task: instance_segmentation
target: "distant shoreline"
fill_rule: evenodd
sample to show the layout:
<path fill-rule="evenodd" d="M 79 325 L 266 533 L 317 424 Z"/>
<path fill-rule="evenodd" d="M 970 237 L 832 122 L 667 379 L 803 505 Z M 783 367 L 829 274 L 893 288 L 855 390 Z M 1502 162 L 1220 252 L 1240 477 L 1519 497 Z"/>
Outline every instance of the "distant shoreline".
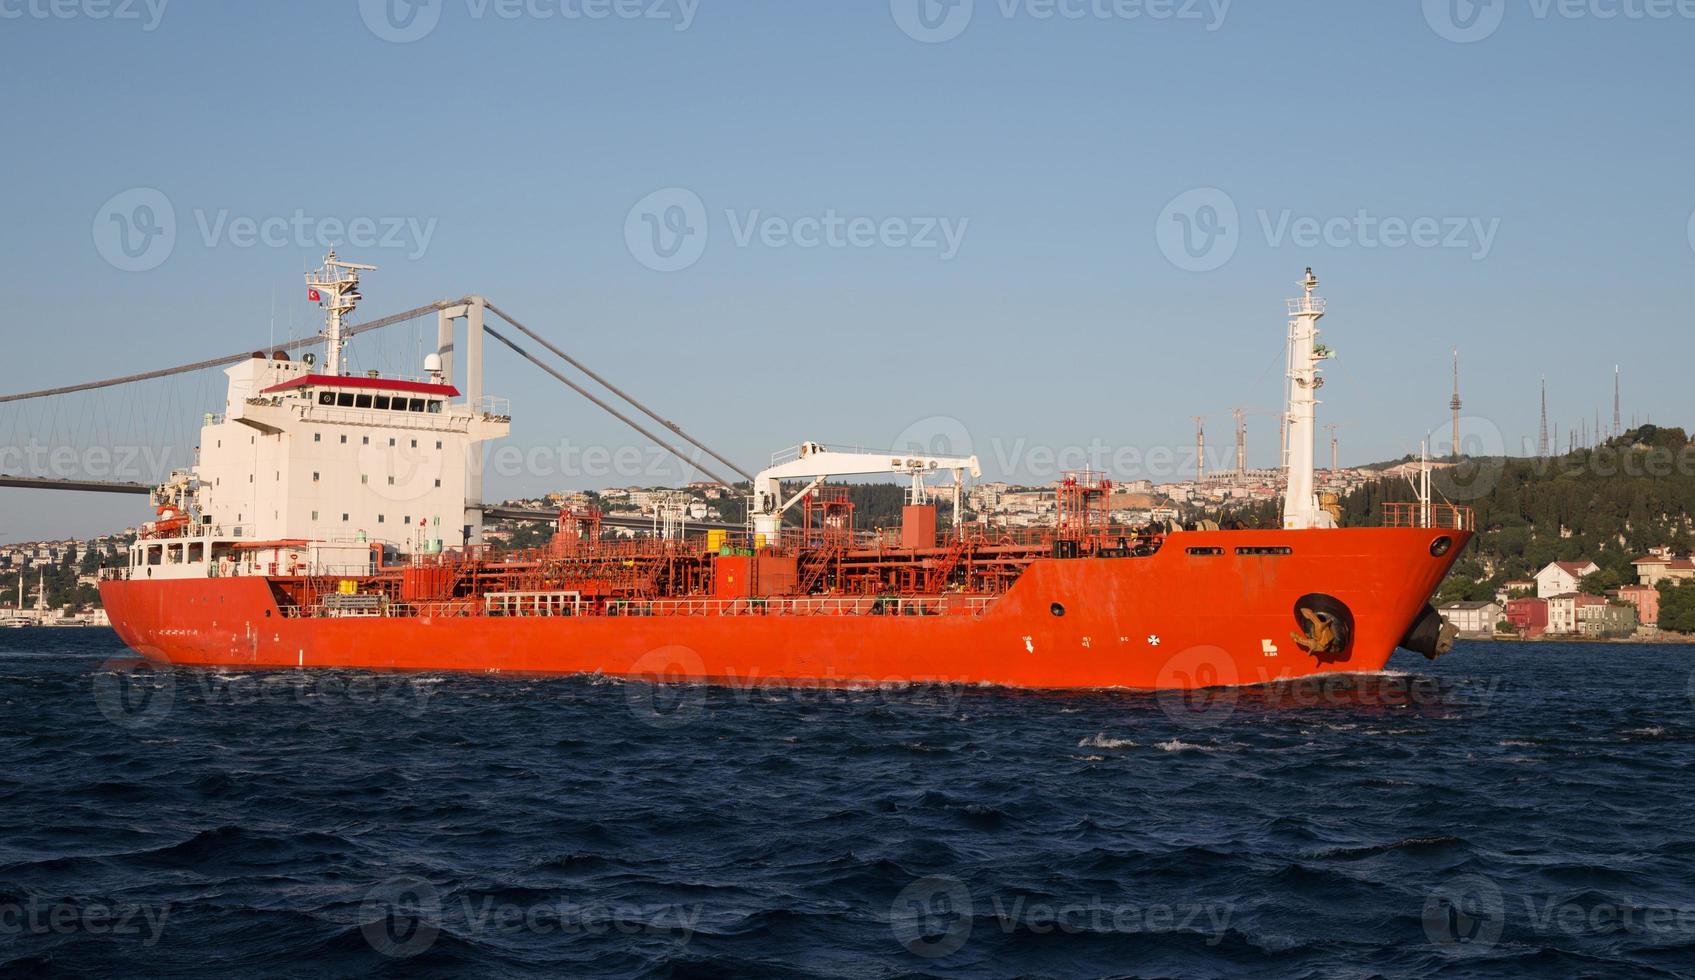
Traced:
<path fill-rule="evenodd" d="M 1460 636 L 1460 640 L 1479 642 L 1583 643 L 1636 644 L 1695 644 L 1695 635 L 1661 632 L 1650 635 L 1635 635 L 1623 638 L 1606 638 L 1561 634 L 1546 634 L 1532 638 L 1513 634 L 1497 634 L 1488 637 L 1478 636 Z"/>

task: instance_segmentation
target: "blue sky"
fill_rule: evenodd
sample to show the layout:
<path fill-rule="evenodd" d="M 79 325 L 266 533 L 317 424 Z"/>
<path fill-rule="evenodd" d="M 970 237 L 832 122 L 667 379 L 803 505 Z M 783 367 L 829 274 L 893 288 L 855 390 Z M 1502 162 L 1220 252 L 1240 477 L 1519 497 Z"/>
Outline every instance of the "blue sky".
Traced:
<path fill-rule="evenodd" d="M 1325 339 L 1337 348 L 1321 420 L 1339 423 L 1345 462 L 1396 457 L 1446 420 L 1450 347 L 1462 349 L 1467 428 L 1516 450 L 1536 432 L 1537 379 L 1548 376 L 1551 414 L 1561 429 L 1610 406 L 1612 364 L 1623 365 L 1626 412 L 1685 425 L 1695 140 L 1687 123 L 1695 20 L 1649 0 L 1216 3 L 986 0 L 945 9 L 934 0 L 824 4 L 661 0 L 464 0 L 258 4 L 3 0 L 0 65 L 9 100 L 0 253 L 9 305 L 0 389 L 8 392 L 140 370 L 266 344 L 275 316 L 298 332 L 317 322 L 298 277 L 322 252 L 313 239 L 369 224 L 368 244 L 341 253 L 382 266 L 365 287 L 369 317 L 475 291 L 490 297 L 749 468 L 801 439 L 873 445 L 963 431 L 995 475 L 1027 464 L 1029 447 L 1189 448 L 1197 414 L 1222 450 L 1232 407 L 1275 408 L 1286 299 L 1305 265 L 1316 267 L 1331 305 Z M 639 447 L 643 441 L 524 363 L 492 352 L 487 389 L 513 400 L 515 446 Z M 140 500 L 6 491 L 1 534 L 80 533 L 135 521 Z M 114 213 L 131 218 L 157 191 L 177 224 L 164 256 L 114 253 Z M 661 481 L 577 472 L 495 479 L 496 492 Z M 640 243 L 680 215 L 699 257 L 675 272 Z M 356 348 L 356 363 L 408 370 L 416 331 Z M 1253 417 L 1252 462 L 1270 465 L 1276 420 Z M 53 424 L 0 413 L 0 441 Z M 191 418 L 204 409 L 159 398 L 140 410 Z M 833 218 L 842 222 L 836 243 L 800 246 Z M 266 242 L 242 237 L 242 221 L 285 228 Z"/>

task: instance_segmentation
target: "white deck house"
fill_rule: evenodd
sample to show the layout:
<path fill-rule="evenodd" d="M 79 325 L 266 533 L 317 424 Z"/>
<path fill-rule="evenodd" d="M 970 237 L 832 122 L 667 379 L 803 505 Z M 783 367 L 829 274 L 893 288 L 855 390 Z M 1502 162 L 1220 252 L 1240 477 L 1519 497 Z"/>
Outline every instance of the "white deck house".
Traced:
<path fill-rule="evenodd" d="M 159 520 L 146 526 L 130 552 L 131 577 L 180 578 L 243 574 L 364 574 L 381 556 L 430 552 L 481 542 L 481 444 L 510 432 L 509 410 L 490 399 L 455 401 L 460 392 L 444 376 L 442 355 L 427 357 L 424 381 L 340 374 L 341 316 L 357 301 L 358 266 L 336 262 L 332 253 L 324 271 L 309 279 L 331 312 L 329 366 L 316 374 L 311 354 L 296 362 L 283 353 L 258 354 L 225 370 L 229 380 L 224 414 L 205 418 L 196 465 L 154 491 Z M 480 361 L 472 360 L 466 368 L 480 374 Z"/>

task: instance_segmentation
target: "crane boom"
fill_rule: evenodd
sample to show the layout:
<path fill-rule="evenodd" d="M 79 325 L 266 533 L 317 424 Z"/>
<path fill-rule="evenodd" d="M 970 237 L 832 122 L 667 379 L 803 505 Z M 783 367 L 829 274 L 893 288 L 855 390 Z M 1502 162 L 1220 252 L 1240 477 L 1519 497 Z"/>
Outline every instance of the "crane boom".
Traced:
<path fill-rule="evenodd" d="M 835 450 L 810 441 L 800 445 L 791 458 L 762 470 L 753 481 L 749 512 L 754 532 L 774 540 L 780 528 L 783 514 L 819 484 L 832 477 L 856 475 L 901 474 L 920 480 L 925 473 L 948 471 L 954 474 L 956 486 L 960 484 L 965 473 L 979 479 L 982 469 L 977 457 L 911 455 L 895 452 L 881 453 Z M 784 501 L 781 489 L 782 480 L 809 480 L 807 488 Z"/>

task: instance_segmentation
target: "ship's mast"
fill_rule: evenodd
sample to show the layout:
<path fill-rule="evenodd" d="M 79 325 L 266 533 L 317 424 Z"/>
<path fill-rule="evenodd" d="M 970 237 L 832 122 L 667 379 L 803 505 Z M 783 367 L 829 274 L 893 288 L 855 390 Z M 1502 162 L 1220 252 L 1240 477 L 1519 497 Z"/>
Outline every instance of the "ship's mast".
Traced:
<path fill-rule="evenodd" d="M 344 315 L 351 312 L 362 298 L 359 289 L 359 272 L 364 271 L 376 271 L 376 266 L 339 261 L 333 248 L 328 254 L 321 269 L 306 273 L 306 283 L 326 311 L 326 328 L 323 334 L 327 344 L 325 373 L 334 376 L 342 375 L 342 357 L 346 342 L 342 319 Z"/>
<path fill-rule="evenodd" d="M 1287 426 L 1287 480 L 1284 504 L 1284 528 L 1295 529 L 1334 526 L 1334 519 L 1318 506 L 1315 490 L 1314 467 L 1317 391 L 1324 383 L 1318 364 L 1332 356 L 1331 351 L 1318 343 L 1318 322 L 1326 313 L 1326 302 L 1313 294 L 1319 282 L 1309 267 L 1302 283 L 1303 297 L 1289 300 L 1288 400 L 1285 413 Z"/>

